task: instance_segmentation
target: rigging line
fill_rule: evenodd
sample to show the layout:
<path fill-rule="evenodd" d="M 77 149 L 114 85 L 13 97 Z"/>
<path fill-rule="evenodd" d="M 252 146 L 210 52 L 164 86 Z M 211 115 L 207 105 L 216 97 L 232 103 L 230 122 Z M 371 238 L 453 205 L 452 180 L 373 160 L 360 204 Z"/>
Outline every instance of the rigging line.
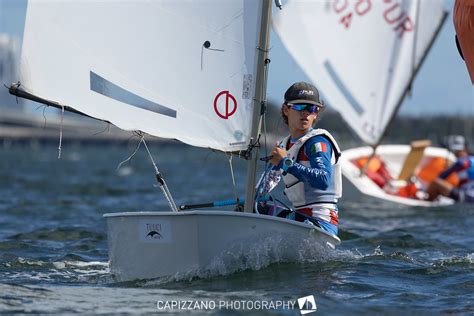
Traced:
<path fill-rule="evenodd" d="M 254 148 L 259 147 L 260 147 L 260 140 L 261 134 L 258 134 L 257 140 L 253 143 L 252 142 L 253 138 L 251 138 L 248 146 L 246 151 L 244 152 L 244 156 L 246 160 L 250 159 L 251 153 Z M 259 123 L 257 124 L 260 124 L 260 120 Z"/>
<path fill-rule="evenodd" d="M 267 86 L 268 75 L 269 65 L 271 61 L 268 57 L 264 60 L 263 83 L 263 88 L 258 99 L 260 106 L 260 114 L 258 122 L 258 126 L 263 127 L 264 129 L 264 133 L 265 153 L 267 153 L 266 146 L 267 145 L 266 138 L 266 126 L 265 121 L 266 117 L 265 114 L 267 110 L 266 92 Z M 255 147 L 260 147 L 260 141 L 261 133 L 259 133 L 256 141 L 252 146 L 251 141 L 248 150 L 248 156 L 250 156 L 250 152 Z M 263 51 L 260 47 L 256 48 Z M 264 52 L 269 52 L 269 49 Z"/>
<path fill-rule="evenodd" d="M 265 156 L 268 157 L 267 144 L 267 112 L 266 95 L 263 91 L 261 97 L 262 106 L 260 120 L 259 124 L 262 124 L 263 129 L 264 143 L 264 148 Z M 264 162 L 265 168 L 263 173 L 256 186 L 256 195 L 260 194 L 261 185 L 266 182 L 267 178 L 269 174 L 269 169 L 271 169 L 271 164 L 267 162 Z M 265 61 L 265 69 L 263 75 L 263 81 L 265 86 L 264 91 L 266 91 L 267 82 L 268 78 L 269 65 L 271 61 L 268 57 Z M 260 140 L 260 134 L 259 137 Z M 267 167 L 270 166 L 270 168 Z"/>
<path fill-rule="evenodd" d="M 107 123 L 105 129 L 101 131 L 97 132 L 93 134 L 92 135 L 92 136 L 96 136 L 100 134 L 103 134 L 105 132 L 109 133 L 110 131 L 110 123 Z"/>
<path fill-rule="evenodd" d="M 131 139 L 135 138 L 136 137 L 140 139 L 142 135 L 140 132 L 134 131 L 133 131 L 131 136 L 127 139 L 127 143 L 129 143 Z"/>
<path fill-rule="evenodd" d="M 269 58 L 266 58 L 264 62 L 263 83 L 263 89 L 261 93 L 258 97 L 253 99 L 254 101 L 259 102 L 260 106 L 260 113 L 257 125 L 264 127 L 264 138 L 265 146 L 267 145 L 266 138 L 266 125 L 264 121 L 265 119 L 265 114 L 267 110 L 266 91 L 268 76 L 269 65 L 271 61 Z M 251 138 L 247 149 L 245 155 L 247 159 L 251 156 L 251 151 L 256 147 L 260 147 L 260 141 L 261 133 L 259 133 L 256 141 L 252 144 L 252 138 Z M 268 52 L 271 50 L 264 50 L 259 47 L 257 47 L 258 50 Z M 265 153 L 267 153 L 266 148 L 265 149 Z"/>
<path fill-rule="evenodd" d="M 46 128 L 47 120 L 45 113 L 46 107 L 45 105 L 41 106 L 43 107 L 43 110 L 42 115 L 44 119 L 43 129 L 44 129 Z"/>
<path fill-rule="evenodd" d="M 153 158 L 150 151 L 149 150 L 147 146 L 144 138 L 144 133 L 142 136 L 142 141 L 149 155 L 149 157 L 152 163 L 156 173 L 157 173 L 158 175 L 159 171 Z"/>
<path fill-rule="evenodd" d="M 137 146 L 134 151 L 127 159 L 123 161 L 118 165 L 116 170 L 119 170 L 123 164 L 131 160 L 135 155 L 138 151 L 140 147 L 140 146 L 144 139 L 144 135 L 142 134 L 143 135 L 138 135 L 140 136 L 140 140 Z"/>
<path fill-rule="evenodd" d="M 232 160 L 233 156 L 231 153 L 229 156 L 229 163 L 231 175 L 233 186 L 235 199 L 238 200 L 239 200 L 237 193 L 236 186 L 235 178 L 233 169 Z"/>
<path fill-rule="evenodd" d="M 268 83 L 268 76 L 269 68 L 271 61 L 271 59 L 267 57 L 264 62 L 263 82 L 264 88 L 260 97 L 263 104 L 263 109 L 261 109 L 261 115 L 260 119 L 263 127 L 264 147 L 265 156 L 268 156 L 267 143 L 267 108 L 266 91 Z M 264 172 L 261 177 L 256 189 L 256 193 L 259 194 L 258 190 L 259 191 L 262 184 L 266 182 L 268 175 L 269 177 L 269 172 L 271 168 L 271 164 L 268 162 L 264 162 L 265 167 Z M 267 51 L 268 54 L 271 50 L 272 46 Z M 260 134 L 259 137 L 260 140 Z"/>
<path fill-rule="evenodd" d="M 159 171 L 153 158 L 150 151 L 149 150 L 143 135 L 142 136 L 142 141 L 146 149 L 153 164 L 156 174 L 156 178 L 158 182 L 160 187 L 164 194 L 173 212 L 178 212 L 178 209 L 175 202 L 172 197 L 172 196 L 164 179 Z"/>
<path fill-rule="evenodd" d="M 264 147 L 265 157 L 268 157 L 267 142 L 267 127 L 266 114 L 265 112 L 263 116 L 263 120 L 264 138 Z"/>
<path fill-rule="evenodd" d="M 62 146 L 63 128 L 63 126 L 64 110 L 64 106 L 62 106 L 61 117 L 60 132 L 60 136 L 58 150 L 58 158 L 59 160 L 61 156 Z"/>
<path fill-rule="evenodd" d="M 264 142 L 264 146 L 265 156 L 268 156 L 267 149 L 267 125 L 266 116 L 267 110 L 266 93 L 263 93 L 262 100 L 263 98 L 264 105 L 264 109 L 262 117 L 263 121 Z M 265 61 L 264 82 L 265 86 L 264 90 L 265 92 L 267 88 L 269 67 L 271 60 L 267 57 Z"/>

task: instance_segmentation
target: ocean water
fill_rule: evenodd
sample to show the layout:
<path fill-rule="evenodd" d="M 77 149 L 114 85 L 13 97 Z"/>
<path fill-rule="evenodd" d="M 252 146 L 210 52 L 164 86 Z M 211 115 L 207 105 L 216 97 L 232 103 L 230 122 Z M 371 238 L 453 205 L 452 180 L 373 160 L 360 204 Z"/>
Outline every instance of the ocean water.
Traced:
<path fill-rule="evenodd" d="M 222 266 L 211 267 L 206 273 L 191 273 L 164 279 L 119 283 L 109 271 L 105 221 L 101 215 L 111 212 L 169 210 L 160 190 L 154 186 L 154 170 L 143 148 L 118 171 L 116 166 L 134 151 L 135 141 L 129 146 L 63 145 L 61 159 L 57 159 L 57 148 L 51 145 L 24 145 L 2 146 L 0 152 L 0 313 L 59 313 L 104 314 L 194 313 L 205 314 L 270 314 L 301 315 L 297 304 L 292 308 L 257 308 L 241 302 L 296 302 L 298 298 L 312 295 L 318 308 L 315 314 L 348 315 L 451 314 L 474 315 L 474 206 L 465 204 L 444 208 L 427 209 L 390 204 L 364 197 L 357 201 L 342 200 L 340 204 L 340 230 L 341 244 L 335 251 L 321 252 L 313 244 L 297 245 L 306 255 L 290 260 L 278 257 L 278 239 L 267 238 L 255 249 L 242 248 L 236 255 L 239 259 Z M 232 160 L 235 183 L 234 187 L 229 160 L 225 155 L 181 145 L 168 144 L 163 146 L 150 145 L 150 149 L 178 204 L 206 202 L 243 195 L 246 174 L 244 162 L 236 158 Z M 190 308 L 190 302 L 224 303 L 224 308 Z M 159 309 L 158 305 L 167 302 L 189 302 L 181 308 Z M 275 258 L 283 262 L 272 263 Z"/>

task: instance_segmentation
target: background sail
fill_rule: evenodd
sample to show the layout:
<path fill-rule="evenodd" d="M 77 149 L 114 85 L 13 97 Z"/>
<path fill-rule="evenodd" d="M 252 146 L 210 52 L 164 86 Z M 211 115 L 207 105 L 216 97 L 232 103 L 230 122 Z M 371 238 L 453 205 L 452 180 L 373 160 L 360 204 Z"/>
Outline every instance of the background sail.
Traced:
<path fill-rule="evenodd" d="M 25 29 L 21 63 L 21 88 L 35 95 L 71 107 L 90 116 L 108 121 L 125 130 L 140 130 L 152 135 L 167 138 L 174 138 L 191 145 L 229 151 L 245 149 L 249 142 L 253 104 L 257 46 L 260 23 L 261 3 L 252 0 L 230 1 L 194 1 L 29 1 Z"/>
<path fill-rule="evenodd" d="M 322 92 L 332 107 L 339 111 L 345 120 L 364 142 L 375 145 L 382 136 L 391 118 L 395 113 L 411 80 L 414 70 L 419 67 L 434 37 L 444 18 L 444 13 L 442 0 L 409 1 L 405 0 L 382 1 L 368 0 L 291 1 L 274 14 L 274 27 L 285 46 L 306 74 Z"/>

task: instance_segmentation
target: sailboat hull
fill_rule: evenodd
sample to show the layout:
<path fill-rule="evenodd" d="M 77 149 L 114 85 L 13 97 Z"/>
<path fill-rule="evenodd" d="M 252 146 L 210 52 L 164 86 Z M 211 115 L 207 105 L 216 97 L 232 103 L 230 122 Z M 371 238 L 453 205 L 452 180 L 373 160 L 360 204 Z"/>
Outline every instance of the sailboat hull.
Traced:
<path fill-rule="evenodd" d="M 141 279 L 149 279 L 184 274 L 194 271 L 201 271 L 209 267 L 217 259 L 221 259 L 237 245 L 248 247 L 261 241 L 262 236 L 283 236 L 282 241 L 287 237 L 296 242 L 304 241 L 318 244 L 328 251 L 340 243 L 339 238 L 308 224 L 302 223 L 287 219 L 258 214 L 223 211 L 188 211 L 184 212 L 137 212 L 104 214 L 107 221 L 110 267 L 111 271 L 118 281 L 127 281 Z"/>
<path fill-rule="evenodd" d="M 344 151 L 340 159 L 341 163 L 343 178 L 343 185 L 344 199 L 353 200 L 359 199 L 363 195 L 374 197 L 389 202 L 412 206 L 430 207 L 450 205 L 455 202 L 451 199 L 442 197 L 438 200 L 432 202 L 418 199 L 408 198 L 387 193 L 384 189 L 379 186 L 366 175 L 361 175 L 361 172 L 354 162 L 365 157 L 370 157 L 373 151 L 370 146 L 349 149 Z M 409 153 L 411 148 L 409 145 L 382 145 L 377 148 L 377 156 L 381 158 L 390 174 L 395 178 L 399 175 L 406 157 Z M 427 147 L 424 152 L 423 158 L 415 171 L 415 174 L 430 162 L 433 158 L 441 158 L 452 162 L 456 161 L 454 155 L 444 148 Z"/>

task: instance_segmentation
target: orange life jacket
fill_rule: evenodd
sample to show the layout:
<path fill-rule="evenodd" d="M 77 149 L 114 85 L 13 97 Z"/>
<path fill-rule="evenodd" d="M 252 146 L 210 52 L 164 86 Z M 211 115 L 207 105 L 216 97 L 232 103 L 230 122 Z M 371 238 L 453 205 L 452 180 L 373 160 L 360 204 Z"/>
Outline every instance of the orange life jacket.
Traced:
<path fill-rule="evenodd" d="M 418 188 L 415 183 L 408 183 L 407 185 L 399 189 L 399 190 L 397 193 L 398 196 L 409 198 L 417 198 L 416 194 L 418 190 Z"/>
<path fill-rule="evenodd" d="M 380 187 L 383 188 L 392 178 L 386 168 L 384 163 L 379 157 L 375 156 L 369 161 L 366 171 L 366 175 L 375 183 Z M 368 157 L 364 157 L 355 161 L 354 164 L 360 169 L 364 168 L 369 158 Z"/>
<path fill-rule="evenodd" d="M 420 169 L 417 175 L 418 179 L 426 186 L 438 177 L 440 173 L 450 166 L 450 164 L 445 158 L 437 157 L 432 159 Z M 458 185 L 459 181 L 456 173 L 453 173 L 445 180 L 454 186 Z"/>

